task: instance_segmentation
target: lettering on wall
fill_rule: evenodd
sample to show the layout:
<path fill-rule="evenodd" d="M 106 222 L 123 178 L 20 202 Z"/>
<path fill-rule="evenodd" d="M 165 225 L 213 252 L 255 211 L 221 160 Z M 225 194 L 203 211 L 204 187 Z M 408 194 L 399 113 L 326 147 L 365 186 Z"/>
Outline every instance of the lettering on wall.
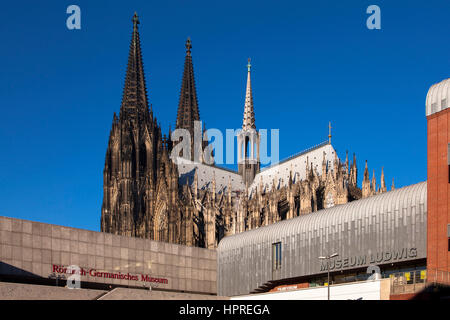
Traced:
<path fill-rule="evenodd" d="M 52 268 L 52 272 L 56 274 L 68 274 L 70 275 L 77 274 L 80 276 L 90 276 L 96 278 L 101 278 L 114 279 L 135 281 L 150 282 L 164 284 L 168 284 L 168 279 L 165 278 L 153 277 L 147 274 L 135 274 L 116 272 L 111 272 L 99 271 L 93 268 L 87 269 L 79 267 L 80 268 L 69 268 L 61 265 L 57 265 L 53 264 Z"/>
<path fill-rule="evenodd" d="M 417 257 L 417 248 L 404 248 L 396 250 L 385 251 L 364 255 L 348 257 L 333 259 L 329 261 L 330 265 L 330 270 L 336 270 L 364 266 L 368 264 L 378 264 L 387 262 L 398 261 Z M 320 267 L 320 271 L 327 271 L 327 261 L 322 261 Z"/>

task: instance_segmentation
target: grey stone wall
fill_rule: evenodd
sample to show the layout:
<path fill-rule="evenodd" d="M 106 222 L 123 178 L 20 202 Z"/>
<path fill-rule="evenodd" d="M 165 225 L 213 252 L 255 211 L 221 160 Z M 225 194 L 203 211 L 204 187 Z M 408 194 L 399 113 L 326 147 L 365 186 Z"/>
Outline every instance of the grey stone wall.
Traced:
<path fill-rule="evenodd" d="M 53 271 L 53 265 L 65 266 L 76 265 L 87 271 L 86 275 L 81 275 L 81 280 L 90 282 L 142 287 L 151 285 L 163 289 L 216 294 L 216 251 L 155 241 L 72 228 L 4 217 L 0 217 L 0 274 L 6 275 L 27 276 L 48 278 L 52 276 Z M 89 271 L 94 269 L 98 272 L 130 274 L 138 277 L 138 281 L 130 280 L 99 277 L 90 275 Z M 151 277 L 167 279 L 167 284 L 141 281 L 141 275 L 147 275 Z"/>
<path fill-rule="evenodd" d="M 214 295 L 161 291 L 140 289 L 122 288 L 118 287 L 110 291 L 87 289 L 73 290 L 61 287 L 30 284 L 0 282 L 0 300 L 229 300 L 229 298 Z"/>
<path fill-rule="evenodd" d="M 61 287 L 28 284 L 0 282 L 0 300 L 94 300 L 101 296 L 106 294 L 109 291 L 101 290 L 83 289 L 77 290 L 73 290 Z M 135 289 L 138 291 L 145 291 L 143 290 Z"/>

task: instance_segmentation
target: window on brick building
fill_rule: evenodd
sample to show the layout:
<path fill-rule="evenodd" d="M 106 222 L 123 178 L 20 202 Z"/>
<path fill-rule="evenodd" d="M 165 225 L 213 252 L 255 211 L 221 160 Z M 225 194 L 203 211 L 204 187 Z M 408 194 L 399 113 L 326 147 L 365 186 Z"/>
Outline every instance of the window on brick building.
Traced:
<path fill-rule="evenodd" d="M 450 143 L 448 143 L 448 150 L 447 154 L 448 164 L 448 181 L 450 184 Z"/>
<path fill-rule="evenodd" d="M 448 251 L 450 251 L 450 224 L 447 225 L 447 229 L 448 245 Z"/>

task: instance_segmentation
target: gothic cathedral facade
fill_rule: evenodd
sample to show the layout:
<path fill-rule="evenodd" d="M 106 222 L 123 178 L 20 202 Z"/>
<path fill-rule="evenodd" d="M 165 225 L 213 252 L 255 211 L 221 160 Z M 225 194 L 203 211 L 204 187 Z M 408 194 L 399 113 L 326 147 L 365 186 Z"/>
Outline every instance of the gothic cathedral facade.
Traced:
<path fill-rule="evenodd" d="M 214 165 L 193 161 L 196 150 L 192 141 L 191 155 L 187 161 L 173 162 L 170 156 L 173 146 L 171 129 L 167 136 L 163 134 L 148 100 L 138 26 L 139 22 L 136 13 L 133 18 L 133 28 L 122 100 L 119 116 L 114 113 L 105 159 L 103 195 L 101 218 L 101 231 L 115 234 L 138 237 L 198 247 L 215 248 L 222 237 L 249 230 L 301 215 L 386 191 L 383 171 L 381 175 L 381 186 L 377 188 L 374 174 L 370 182 L 366 161 L 362 189 L 357 186 L 357 169 L 355 155 L 351 164 L 347 156 L 342 163 L 331 144 L 331 133 L 327 141 L 269 167 L 260 169 L 259 153 L 260 137 L 256 129 L 251 80 L 251 66 L 249 61 L 247 69 L 247 82 L 242 129 L 238 136 L 238 172 Z M 176 128 L 186 129 L 194 137 L 195 124 L 200 118 L 194 74 L 190 38 L 186 43 L 186 53 L 176 123 Z"/>

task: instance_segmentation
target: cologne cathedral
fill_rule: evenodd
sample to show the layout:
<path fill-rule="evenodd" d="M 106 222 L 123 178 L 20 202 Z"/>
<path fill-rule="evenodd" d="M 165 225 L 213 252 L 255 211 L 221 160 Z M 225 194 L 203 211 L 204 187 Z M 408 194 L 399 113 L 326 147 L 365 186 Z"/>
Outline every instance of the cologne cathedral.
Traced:
<path fill-rule="evenodd" d="M 136 13 L 133 18 L 133 28 L 122 100 L 119 116 L 114 113 L 105 159 L 102 213 L 101 218 L 101 231 L 115 234 L 138 237 L 199 247 L 215 248 L 223 237 L 305 214 L 311 214 L 315 211 L 387 191 L 382 170 L 380 188 L 376 186 L 375 174 L 370 181 L 367 162 L 361 189 L 357 184 L 357 170 L 355 154 L 350 164 L 347 152 L 345 161 L 340 160 L 331 143 L 331 131 L 328 140 L 269 167 L 260 168 L 259 153 L 259 134 L 256 129 L 251 82 L 251 71 L 250 60 L 247 69 L 247 78 L 242 129 L 238 136 L 238 172 L 200 161 L 193 161 L 194 147 L 192 143 L 191 160 L 173 162 L 170 157 L 173 146 L 170 129 L 167 136 L 163 134 L 148 100 L 138 28 L 139 21 Z M 194 136 L 194 123 L 200 120 L 200 116 L 194 74 L 190 38 L 186 43 L 185 61 L 175 127 L 186 129 Z"/>

